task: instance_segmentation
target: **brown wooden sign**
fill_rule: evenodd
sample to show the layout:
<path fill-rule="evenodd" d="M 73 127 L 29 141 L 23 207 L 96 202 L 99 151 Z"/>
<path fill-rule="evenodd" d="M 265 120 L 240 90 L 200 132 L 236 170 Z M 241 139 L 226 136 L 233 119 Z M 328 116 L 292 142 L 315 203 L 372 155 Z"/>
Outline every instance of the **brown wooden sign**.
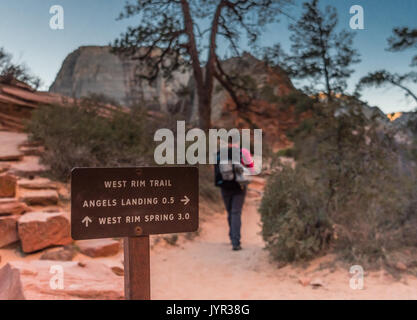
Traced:
<path fill-rule="evenodd" d="M 76 240 L 117 237 L 133 237 L 154 234 L 192 232 L 198 230 L 198 167 L 143 167 L 139 168 L 76 168 L 71 171 L 71 230 L 72 238 Z"/>

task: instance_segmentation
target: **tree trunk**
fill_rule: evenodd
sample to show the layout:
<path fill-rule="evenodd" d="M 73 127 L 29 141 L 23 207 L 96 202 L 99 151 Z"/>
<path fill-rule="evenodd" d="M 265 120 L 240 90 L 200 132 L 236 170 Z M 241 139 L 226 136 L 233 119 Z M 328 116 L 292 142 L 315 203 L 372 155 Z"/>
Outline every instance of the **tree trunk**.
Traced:
<path fill-rule="evenodd" d="M 202 130 L 207 131 L 211 126 L 211 92 L 203 92 L 200 94 L 198 94 L 198 100 L 199 122 L 199 126 Z"/>
<path fill-rule="evenodd" d="M 417 97 L 411 90 L 397 82 L 393 81 L 391 81 L 392 84 L 402 89 L 408 93 L 406 94 L 409 94 L 417 103 Z"/>
<path fill-rule="evenodd" d="M 212 90 L 206 87 L 206 84 L 203 77 L 203 69 L 200 63 L 198 50 L 193 27 L 194 23 L 191 14 L 191 12 L 188 1 L 184 0 L 181 0 L 182 9 L 184 18 L 184 24 L 187 36 L 189 40 L 188 45 L 188 52 L 191 58 L 194 78 L 195 80 L 198 99 L 199 125 L 201 129 L 206 130 L 210 129 L 211 123 L 211 98 Z"/>

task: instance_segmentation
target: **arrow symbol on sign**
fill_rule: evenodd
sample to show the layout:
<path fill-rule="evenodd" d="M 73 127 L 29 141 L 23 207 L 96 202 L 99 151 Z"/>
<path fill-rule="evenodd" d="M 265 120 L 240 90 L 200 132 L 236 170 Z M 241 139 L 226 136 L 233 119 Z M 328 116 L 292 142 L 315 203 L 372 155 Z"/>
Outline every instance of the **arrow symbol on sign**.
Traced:
<path fill-rule="evenodd" d="M 179 200 L 185 204 L 183 205 L 187 205 L 189 202 L 190 200 L 185 194 L 184 199 Z"/>
<path fill-rule="evenodd" d="M 92 220 L 87 216 L 85 216 L 82 221 L 82 223 L 84 223 L 87 228 L 90 222 L 91 224 L 92 222 Z"/>

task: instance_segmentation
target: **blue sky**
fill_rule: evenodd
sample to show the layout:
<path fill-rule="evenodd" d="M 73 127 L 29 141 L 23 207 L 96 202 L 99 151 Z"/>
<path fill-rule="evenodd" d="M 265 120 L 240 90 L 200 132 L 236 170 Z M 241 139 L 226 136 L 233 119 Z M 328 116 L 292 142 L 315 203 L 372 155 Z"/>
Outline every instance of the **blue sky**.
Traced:
<path fill-rule="evenodd" d="M 135 24 L 135 19 L 128 21 L 115 21 L 125 1 L 116 0 L 0 0 L 0 45 L 13 54 L 16 62 L 25 62 L 33 73 L 41 77 L 44 85 L 42 89 L 47 89 L 55 77 L 65 57 L 71 52 L 82 45 L 105 45 L 113 40 L 131 24 Z M 351 89 L 361 76 L 376 69 L 385 68 L 393 72 L 405 72 L 410 70 L 409 65 L 413 52 L 392 53 L 386 51 L 387 44 L 386 40 L 394 26 L 404 26 L 417 27 L 417 21 L 415 17 L 417 12 L 417 0 L 321 0 L 322 5 L 330 4 L 336 6 L 339 11 L 340 28 L 349 28 L 349 10 L 351 6 L 357 4 L 363 6 L 365 14 L 365 30 L 356 30 L 355 46 L 360 52 L 362 56 L 362 62 L 355 66 L 356 71 L 349 82 Z M 393 88 L 368 90 L 363 98 L 371 104 L 380 107 L 384 112 L 405 111 L 414 109 L 417 105 L 410 99 L 406 99 L 401 91 Z M 270 45 L 279 42 L 287 49 L 290 45 L 287 27 L 290 20 L 284 16 L 279 24 L 270 25 L 266 30 L 261 40 L 262 45 Z M 50 30 L 49 25 L 50 16 L 49 8 L 58 4 L 64 7 L 65 30 Z M 289 12 L 291 16 L 298 17 L 300 10 L 301 1 L 297 1 L 298 5 Z M 411 88 L 417 92 L 417 84 Z"/>

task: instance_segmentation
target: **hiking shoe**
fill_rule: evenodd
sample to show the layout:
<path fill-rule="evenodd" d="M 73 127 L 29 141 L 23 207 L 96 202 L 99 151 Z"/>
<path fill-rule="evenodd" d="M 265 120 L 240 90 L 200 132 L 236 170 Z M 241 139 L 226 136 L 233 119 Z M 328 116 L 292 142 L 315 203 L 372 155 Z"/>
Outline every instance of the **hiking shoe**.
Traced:
<path fill-rule="evenodd" d="M 243 248 L 239 245 L 235 246 L 233 246 L 232 250 L 235 251 L 243 250 L 241 249 Z"/>

